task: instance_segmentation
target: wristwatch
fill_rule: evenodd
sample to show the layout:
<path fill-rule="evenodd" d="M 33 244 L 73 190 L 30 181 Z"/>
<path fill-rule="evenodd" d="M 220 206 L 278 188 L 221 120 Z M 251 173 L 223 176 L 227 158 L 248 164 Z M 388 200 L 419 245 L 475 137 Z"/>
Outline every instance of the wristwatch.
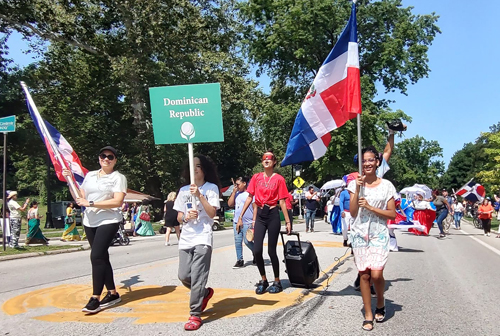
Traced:
<path fill-rule="evenodd" d="M 187 222 L 186 217 L 183 213 L 182 220 L 182 222 L 185 223 L 189 222 L 188 221 Z"/>
<path fill-rule="evenodd" d="M 89 201 L 89 205 L 90 207 L 94 207 L 94 201 Z"/>

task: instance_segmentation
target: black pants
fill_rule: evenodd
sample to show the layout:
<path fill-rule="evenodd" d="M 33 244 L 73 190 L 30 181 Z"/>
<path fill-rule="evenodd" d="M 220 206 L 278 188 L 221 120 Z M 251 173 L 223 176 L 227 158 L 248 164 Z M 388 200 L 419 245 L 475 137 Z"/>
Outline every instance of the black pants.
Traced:
<path fill-rule="evenodd" d="M 263 242 L 267 230 L 268 233 L 268 253 L 271 260 L 275 279 L 279 277 L 279 262 L 276 249 L 280 230 L 281 228 L 281 223 L 278 208 L 277 206 L 271 209 L 265 205 L 262 209 L 258 208 L 256 220 L 254 227 L 254 249 L 253 251 L 255 260 L 261 276 L 265 275 L 265 271 L 263 255 Z"/>
<path fill-rule="evenodd" d="M 485 234 L 491 232 L 491 219 L 481 219 L 482 226 Z"/>
<path fill-rule="evenodd" d="M 115 289 L 115 286 L 112 267 L 109 260 L 109 255 L 108 251 L 110 244 L 118 230 L 119 226 L 119 223 L 114 223 L 112 224 L 107 224 L 96 227 L 89 227 L 85 226 L 85 232 L 91 247 L 91 252 L 90 256 L 92 268 L 93 295 L 97 295 L 100 296 L 105 285 L 108 291 Z"/>
<path fill-rule="evenodd" d="M 288 210 L 288 214 L 291 226 L 291 230 L 293 230 L 293 210 L 289 209 L 291 210 Z"/>

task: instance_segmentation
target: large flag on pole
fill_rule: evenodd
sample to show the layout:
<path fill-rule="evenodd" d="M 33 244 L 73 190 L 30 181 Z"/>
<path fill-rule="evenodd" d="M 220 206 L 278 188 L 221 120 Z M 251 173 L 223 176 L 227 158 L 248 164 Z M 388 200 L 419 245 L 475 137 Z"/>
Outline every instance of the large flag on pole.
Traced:
<path fill-rule="evenodd" d="M 465 199 L 474 202 L 483 202 L 485 195 L 485 191 L 484 187 L 480 184 L 475 182 L 473 178 L 469 182 L 456 192 L 456 195 L 461 196 Z"/>
<path fill-rule="evenodd" d="M 285 157 L 281 164 L 283 166 L 306 161 L 313 161 L 323 156 L 331 139 L 330 132 L 344 125 L 346 121 L 356 117 L 361 111 L 361 98 L 359 60 L 357 37 L 356 6 L 353 2 L 350 18 L 338 41 L 320 68 L 305 98 L 297 115 L 293 129 L 289 140 Z"/>
<path fill-rule="evenodd" d="M 83 167 L 78 156 L 71 146 L 59 131 L 41 117 L 28 90 L 27 85 L 21 82 L 23 88 L 26 95 L 27 106 L 36 128 L 46 147 L 54 167 L 56 173 L 59 180 L 70 183 L 70 191 L 71 189 L 71 182 L 81 185 L 88 170 Z M 69 169 L 73 174 L 72 181 L 68 181 L 62 174 L 62 169 Z"/>

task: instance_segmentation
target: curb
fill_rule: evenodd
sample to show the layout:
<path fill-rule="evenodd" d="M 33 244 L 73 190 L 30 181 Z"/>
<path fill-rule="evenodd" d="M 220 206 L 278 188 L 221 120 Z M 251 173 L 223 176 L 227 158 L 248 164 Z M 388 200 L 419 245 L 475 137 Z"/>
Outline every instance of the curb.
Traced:
<path fill-rule="evenodd" d="M 34 252 L 15 255 L 12 255 L 0 256 L 0 262 L 3 261 L 13 260 L 34 257 L 49 255 L 55 255 L 59 254 L 75 252 L 82 251 L 90 249 L 90 246 L 82 246 L 73 248 L 66 249 L 54 250 L 43 252 Z"/>

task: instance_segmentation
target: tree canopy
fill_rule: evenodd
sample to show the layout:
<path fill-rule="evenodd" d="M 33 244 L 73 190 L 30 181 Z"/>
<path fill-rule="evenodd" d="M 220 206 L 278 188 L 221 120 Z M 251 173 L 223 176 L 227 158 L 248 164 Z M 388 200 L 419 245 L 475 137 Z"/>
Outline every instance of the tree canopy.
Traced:
<path fill-rule="evenodd" d="M 0 57 L 1 115 L 18 115 L 18 129 L 9 148 L 11 184 L 33 191 L 43 192 L 45 151 L 28 116 L 18 82 L 23 79 L 29 86 L 42 115 L 66 137 L 89 170 L 97 168 L 97 152 L 100 147 L 110 144 L 120 149 L 119 169 L 128 177 L 130 187 L 158 196 L 178 188 L 182 182 L 179 177 L 186 155 L 185 145 L 155 145 L 152 132 L 148 88 L 158 86 L 221 82 L 225 143 L 196 144 L 195 150 L 208 155 L 215 161 L 223 184 L 227 185 L 233 176 L 250 174 L 259 168 L 258 153 L 272 147 L 279 158 L 283 156 L 298 108 L 318 68 L 335 43 L 349 16 L 350 4 L 344 0 L 320 0 L 306 3 L 289 0 L 262 1 L 206 0 L 86 1 L 4 0 L 0 9 Z M 429 75 L 427 51 L 438 31 L 436 14 L 414 15 L 412 7 L 404 7 L 400 0 L 359 0 L 358 13 L 363 111 L 363 143 L 384 147 L 386 137 L 385 122 L 395 117 L 410 121 L 411 117 L 400 110 L 391 111 L 387 101 L 376 98 L 378 90 L 406 92 L 408 86 Z M 340 176 L 355 169 L 351 159 L 356 152 L 355 124 L 350 122 L 333 132 L 331 145 L 322 160 L 304 164 L 306 181 L 313 183 Z M 12 68 L 6 41 L 11 31 L 18 31 L 29 41 L 31 50 L 39 55 L 39 61 L 23 69 Z M 272 78 L 271 93 L 265 94 L 250 76 L 251 65 Z M 287 178 L 291 178 L 291 169 L 280 170 Z"/>

